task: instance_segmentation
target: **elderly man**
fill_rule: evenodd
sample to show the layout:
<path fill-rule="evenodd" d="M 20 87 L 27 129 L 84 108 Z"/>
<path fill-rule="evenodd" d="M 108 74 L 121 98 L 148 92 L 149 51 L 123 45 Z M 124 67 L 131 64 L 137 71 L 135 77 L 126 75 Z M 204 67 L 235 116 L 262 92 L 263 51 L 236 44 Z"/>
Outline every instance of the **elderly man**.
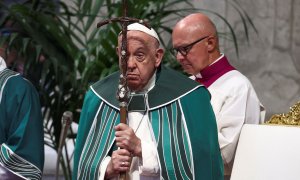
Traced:
<path fill-rule="evenodd" d="M 230 175 L 235 152 L 240 132 L 244 123 L 257 124 L 264 121 L 264 109 L 259 100 L 249 80 L 232 66 L 229 63 L 225 55 L 220 53 L 216 28 L 212 21 L 206 16 L 200 13 L 198 13 L 189 15 L 178 22 L 173 29 L 172 38 L 174 50 L 177 59 L 186 73 L 193 75 L 190 77 L 207 87 L 212 97 L 211 102 L 217 121 L 219 142 L 224 163 L 224 173 Z"/>
<path fill-rule="evenodd" d="M 118 85 L 119 72 L 115 73 L 91 86 L 85 98 L 81 115 L 75 151 L 74 168 L 74 179 L 117 179 L 120 172 L 128 171 L 130 179 L 138 180 L 143 179 L 151 180 L 168 179 L 196 179 L 215 180 L 223 178 L 223 166 L 218 143 L 216 121 L 210 103 L 210 97 L 206 88 L 176 72 L 161 65 L 164 51 L 159 46 L 159 39 L 155 31 L 135 22 L 129 26 L 127 35 L 128 41 L 127 83 L 130 90 L 130 99 L 128 107 L 128 125 L 119 124 L 119 106 L 115 96 Z M 117 51 L 120 58 L 121 36 L 119 38 Z"/>
<path fill-rule="evenodd" d="M 42 120 L 40 104 L 37 92 L 31 83 L 23 78 L 17 73 L 6 68 L 6 64 L 3 58 L 0 55 L 0 166 L 5 167 L 14 174 L 21 178 L 30 179 L 41 179 L 44 162 L 43 122 Z M 0 174 L 2 178 L 6 179 L 6 175 Z M 16 177 L 11 179 L 17 179 Z"/>

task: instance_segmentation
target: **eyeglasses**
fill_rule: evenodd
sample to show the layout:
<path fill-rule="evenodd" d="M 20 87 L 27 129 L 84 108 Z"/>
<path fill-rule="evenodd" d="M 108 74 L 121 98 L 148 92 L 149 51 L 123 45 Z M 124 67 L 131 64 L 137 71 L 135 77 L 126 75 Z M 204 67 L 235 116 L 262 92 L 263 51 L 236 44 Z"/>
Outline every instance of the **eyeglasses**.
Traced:
<path fill-rule="evenodd" d="M 192 48 L 193 46 L 199 42 L 200 42 L 206 38 L 210 36 L 206 36 L 204 37 L 203 37 L 185 46 L 174 48 L 172 49 L 172 53 L 176 56 L 178 53 L 179 52 L 182 54 L 180 55 L 186 56 Z"/>

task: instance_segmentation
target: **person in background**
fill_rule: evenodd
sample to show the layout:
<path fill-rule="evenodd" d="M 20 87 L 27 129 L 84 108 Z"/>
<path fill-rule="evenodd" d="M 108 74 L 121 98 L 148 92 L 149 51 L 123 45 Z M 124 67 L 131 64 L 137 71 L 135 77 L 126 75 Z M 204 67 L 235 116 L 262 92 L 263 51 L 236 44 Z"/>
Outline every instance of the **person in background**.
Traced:
<path fill-rule="evenodd" d="M 211 94 L 211 103 L 216 117 L 218 129 L 218 137 L 224 164 L 224 169 L 225 179 L 230 177 L 236 149 L 239 137 L 243 124 L 258 124 L 263 122 L 265 111 L 259 100 L 253 87 L 248 79 L 231 65 L 225 55 L 220 52 L 217 31 L 215 26 L 211 20 L 205 15 L 201 13 L 195 13 L 185 17 L 178 22 L 173 29 L 172 38 L 173 49 L 177 60 L 181 65 L 185 72 L 191 75 L 191 78 L 203 85 L 207 88 Z"/>
<path fill-rule="evenodd" d="M 29 81 L 25 79 L 18 73 L 7 68 L 4 60 L 0 55 L 0 166 L 4 167 L 17 176 L 28 179 L 42 179 L 42 174 L 44 162 L 44 140 L 43 123 L 40 104 L 38 94 L 33 85 Z"/>
<path fill-rule="evenodd" d="M 141 24 L 135 23 L 128 26 L 127 39 L 128 49 L 127 73 L 126 77 L 130 95 L 128 110 L 127 124 L 120 124 L 119 105 L 115 95 L 117 90 L 120 73 L 117 72 L 92 85 L 86 95 L 81 114 L 76 142 L 74 162 L 73 179 L 118 179 L 119 173 L 128 171 L 129 179 L 135 180 L 186 179 L 195 179 L 216 180 L 223 179 L 223 164 L 218 143 L 216 121 L 210 103 L 210 95 L 205 87 L 177 72 L 161 65 L 164 51 L 160 46 L 158 35 L 153 29 L 149 29 Z M 121 35 L 119 35 L 117 51 L 120 65 L 121 43 Z"/>

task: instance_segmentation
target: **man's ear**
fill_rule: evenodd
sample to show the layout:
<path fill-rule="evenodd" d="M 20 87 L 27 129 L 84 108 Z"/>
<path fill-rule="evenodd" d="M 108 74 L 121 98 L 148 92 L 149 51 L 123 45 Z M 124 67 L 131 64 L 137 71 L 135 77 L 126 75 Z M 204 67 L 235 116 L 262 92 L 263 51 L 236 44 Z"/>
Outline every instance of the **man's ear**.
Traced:
<path fill-rule="evenodd" d="M 217 39 L 213 36 L 209 36 L 207 42 L 207 48 L 209 52 L 210 52 L 214 51 L 217 47 Z"/>
<path fill-rule="evenodd" d="M 119 57 L 119 49 L 117 45 L 116 50 L 116 52 Z"/>
<path fill-rule="evenodd" d="M 155 57 L 156 55 L 155 66 L 158 67 L 160 65 L 164 54 L 164 50 L 162 48 L 158 48 L 156 51 Z"/>

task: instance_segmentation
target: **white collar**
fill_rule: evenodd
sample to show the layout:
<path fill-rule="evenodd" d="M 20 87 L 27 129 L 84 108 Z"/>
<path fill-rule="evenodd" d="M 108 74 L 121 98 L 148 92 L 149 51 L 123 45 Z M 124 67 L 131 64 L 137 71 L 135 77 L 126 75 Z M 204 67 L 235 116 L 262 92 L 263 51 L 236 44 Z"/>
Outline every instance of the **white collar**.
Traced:
<path fill-rule="evenodd" d="M 150 79 L 146 85 L 141 91 L 137 92 L 130 92 L 134 94 L 139 93 L 146 93 L 150 91 L 150 90 L 154 88 L 155 84 L 156 76 L 156 69 L 153 75 Z"/>
<path fill-rule="evenodd" d="M 155 84 L 156 76 L 156 70 L 153 75 L 150 79 L 147 84 L 143 89 L 143 91 L 149 91 L 154 88 Z"/>
<path fill-rule="evenodd" d="M 7 66 L 6 65 L 6 64 L 3 58 L 0 56 L 0 71 L 4 70 Z"/>

